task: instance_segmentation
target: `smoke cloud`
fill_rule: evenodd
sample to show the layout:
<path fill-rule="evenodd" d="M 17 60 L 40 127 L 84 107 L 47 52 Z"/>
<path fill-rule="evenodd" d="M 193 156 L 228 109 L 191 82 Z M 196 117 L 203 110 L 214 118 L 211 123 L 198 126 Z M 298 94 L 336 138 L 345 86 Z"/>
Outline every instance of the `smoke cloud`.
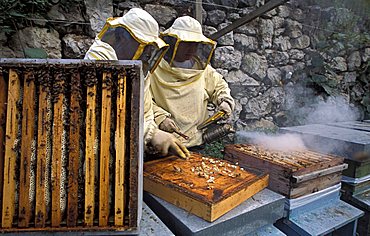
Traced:
<path fill-rule="evenodd" d="M 352 121 L 357 120 L 361 118 L 361 114 L 359 109 L 348 103 L 344 97 L 336 96 L 338 97 L 330 97 L 325 101 L 321 101 L 318 103 L 313 105 L 311 111 L 308 115 L 306 119 L 306 124 L 319 123 L 326 123 L 335 122 Z"/>
<path fill-rule="evenodd" d="M 316 92 L 311 89 L 306 87 L 295 86 L 286 88 L 286 100 L 285 107 L 287 118 L 287 122 L 282 126 L 288 126 L 312 124 L 323 124 L 328 123 L 350 121 L 359 120 L 363 118 L 363 112 L 358 108 L 351 104 L 345 96 L 330 96 L 326 98 L 316 94 Z"/>
<path fill-rule="evenodd" d="M 303 141 L 299 135 L 294 134 L 290 134 L 268 135 L 263 133 L 255 132 L 238 131 L 237 136 L 237 142 L 242 143 L 247 143 L 254 144 L 262 146 L 267 149 L 271 150 L 282 151 L 293 151 L 306 149 Z"/>

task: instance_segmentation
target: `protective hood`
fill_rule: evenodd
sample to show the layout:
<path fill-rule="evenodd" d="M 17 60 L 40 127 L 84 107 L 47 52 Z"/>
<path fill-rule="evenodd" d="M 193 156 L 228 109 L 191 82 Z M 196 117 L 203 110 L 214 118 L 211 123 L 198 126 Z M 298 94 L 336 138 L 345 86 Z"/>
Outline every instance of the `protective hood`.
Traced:
<path fill-rule="evenodd" d="M 171 27 L 162 33 L 161 37 L 166 43 L 170 45 L 170 48 L 164 57 L 171 67 L 180 67 L 186 69 L 197 69 L 204 70 L 209 63 L 214 50 L 217 43 L 203 35 L 201 26 L 199 22 L 195 19 L 189 16 L 184 16 L 176 19 Z"/>
<path fill-rule="evenodd" d="M 166 43 L 158 37 L 159 33 L 159 28 L 158 24 L 154 18 L 147 12 L 139 8 L 133 8 L 127 12 L 124 16 L 116 18 L 108 18 L 105 25 L 101 31 L 98 36 L 100 40 L 108 28 L 121 27 L 126 28 L 137 41 L 141 43 L 150 44 L 155 43 L 159 49 L 166 46 Z"/>
<path fill-rule="evenodd" d="M 98 38 L 96 37 L 94 42 L 92 46 L 90 47 L 85 56 L 84 59 L 93 60 L 118 60 L 117 57 L 116 53 L 112 47 L 108 44 L 104 42 L 103 42 Z"/>

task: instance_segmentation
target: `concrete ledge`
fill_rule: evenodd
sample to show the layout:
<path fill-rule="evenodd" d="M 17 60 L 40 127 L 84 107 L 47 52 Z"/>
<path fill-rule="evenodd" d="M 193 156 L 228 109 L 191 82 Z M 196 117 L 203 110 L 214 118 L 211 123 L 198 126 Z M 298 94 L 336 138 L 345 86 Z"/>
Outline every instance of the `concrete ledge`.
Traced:
<path fill-rule="evenodd" d="M 153 195 L 148 193 L 144 192 L 144 201 L 176 235 L 194 235 L 198 236 L 221 235 L 226 236 L 245 235 L 253 232 L 264 226 L 273 224 L 277 220 L 283 217 L 284 211 L 284 205 L 285 199 L 283 196 L 266 189 L 264 189 L 229 212 L 215 221 L 211 223 L 204 220 Z"/>

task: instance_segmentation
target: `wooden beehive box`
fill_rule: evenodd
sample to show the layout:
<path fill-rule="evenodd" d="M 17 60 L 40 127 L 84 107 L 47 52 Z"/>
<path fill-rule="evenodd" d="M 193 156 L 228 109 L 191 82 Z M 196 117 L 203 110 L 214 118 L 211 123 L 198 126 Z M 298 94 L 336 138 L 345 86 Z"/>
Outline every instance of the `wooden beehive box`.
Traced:
<path fill-rule="evenodd" d="M 107 230 L 120 231 L 137 229 L 141 209 L 140 168 L 142 160 L 142 97 L 142 76 L 139 62 L 68 60 L 0 59 L 0 215 L 0 232 L 40 231 L 64 231 Z"/>
<path fill-rule="evenodd" d="M 349 164 L 348 165 L 348 169 L 343 172 L 343 175 L 354 178 L 361 178 L 370 175 L 370 154 L 367 154 L 367 159 L 357 160 L 345 159 L 345 163 Z M 362 154 L 357 154 L 360 155 Z"/>
<path fill-rule="evenodd" d="M 236 144 L 225 146 L 225 159 L 234 162 L 238 162 L 240 166 L 245 167 L 251 166 L 266 172 L 270 174 L 269 188 L 274 191 L 280 193 L 289 198 L 295 198 L 321 190 L 339 183 L 341 180 L 341 174 L 343 169 L 347 168 L 347 164 L 343 164 L 343 158 L 340 158 L 321 154 L 307 150 L 290 152 L 270 151 L 260 146 L 249 144 Z"/>
<path fill-rule="evenodd" d="M 185 160 L 174 156 L 169 157 L 144 163 L 144 190 L 157 196 L 206 220 L 212 222 L 247 199 L 263 189 L 268 185 L 268 175 L 263 173 L 244 169 L 238 166 L 226 161 L 209 157 L 205 157 L 193 152 L 189 159 Z"/>
<path fill-rule="evenodd" d="M 369 191 L 370 189 L 370 178 L 367 178 L 367 180 L 357 183 L 350 183 L 343 181 L 342 182 L 342 190 L 344 191 L 343 194 L 346 195 L 352 195 L 361 193 L 365 191 Z"/>

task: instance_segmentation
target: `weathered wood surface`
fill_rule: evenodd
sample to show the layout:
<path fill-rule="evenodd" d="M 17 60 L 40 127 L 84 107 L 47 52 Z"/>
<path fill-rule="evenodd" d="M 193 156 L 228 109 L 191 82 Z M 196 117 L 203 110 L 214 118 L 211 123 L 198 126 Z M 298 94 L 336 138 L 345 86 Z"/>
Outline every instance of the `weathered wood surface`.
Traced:
<path fill-rule="evenodd" d="M 71 235 L 71 231 L 74 234 L 79 234 L 86 235 L 86 234 L 86 233 L 82 233 L 80 232 L 85 231 L 87 230 L 95 233 L 90 233 L 90 236 L 92 234 L 99 235 L 99 234 L 95 232 L 101 232 L 100 236 L 101 235 L 107 235 L 107 232 L 118 235 L 124 235 L 124 231 L 132 231 L 132 228 L 127 227 L 113 227 L 107 226 L 109 227 L 92 226 L 87 228 L 82 226 L 70 227 L 60 227 L 58 228 L 54 227 L 50 227 L 46 226 L 48 227 L 36 228 L 6 228 L 0 229 L 0 233 L 9 233 L 20 234 L 29 235 L 26 233 L 33 233 L 30 235 L 38 235 L 37 233 L 41 234 L 40 235 L 47 233 L 45 234 L 49 234 L 54 235 L 52 234 L 61 235 L 59 234 Z M 89 235 L 89 233 L 88 232 L 87 235 Z"/>
<path fill-rule="evenodd" d="M 125 147 L 126 149 L 125 140 L 125 134 L 126 112 L 126 76 L 122 72 L 118 76 L 117 104 L 117 109 L 116 132 L 116 161 L 115 184 L 115 196 L 116 194 L 115 203 L 115 225 L 123 226 L 124 222 L 125 200 L 125 190 L 124 186 L 125 182 Z"/>
<path fill-rule="evenodd" d="M 270 174 L 269 188 L 290 198 L 296 198 L 328 187 L 340 182 L 340 177 L 341 171 L 336 172 L 312 179 L 308 179 L 299 183 L 294 183 L 293 176 L 299 176 L 308 174 L 314 171 L 321 171 L 325 174 L 325 170 L 331 167 L 341 165 L 344 159 L 305 150 L 303 151 L 285 152 L 269 151 L 255 145 L 241 144 L 237 144 L 235 145 L 227 145 L 225 148 L 225 159 L 229 160 L 233 162 L 238 162 L 240 166 L 257 168 Z"/>
<path fill-rule="evenodd" d="M 360 178 L 365 176 L 370 175 L 370 158 L 369 160 L 370 154 L 364 153 L 358 153 L 356 157 L 354 160 L 346 159 L 343 161 L 348 164 L 348 169 L 347 169 L 343 171 L 343 175 L 348 176 L 354 178 Z"/>
<path fill-rule="evenodd" d="M 345 182 L 342 182 L 342 190 L 345 191 L 345 194 L 352 195 L 362 193 L 362 192 L 370 190 L 370 180 L 368 180 L 361 183 L 353 184 Z"/>
<path fill-rule="evenodd" d="M 5 207 L 0 209 L 0 232 L 43 232 L 104 230 L 115 231 L 137 230 L 141 208 L 140 193 L 142 186 L 140 179 L 142 160 L 142 84 L 140 69 L 135 63 L 128 66 L 121 63 L 103 63 L 94 63 L 88 62 L 80 64 L 76 61 L 51 64 L 55 61 L 21 60 L 0 60 L 0 176 L 1 194 L 5 189 L 6 195 L 0 195 L 0 204 Z M 113 77 L 109 87 L 104 81 L 103 74 L 107 77 Z M 30 70 L 35 77 L 31 79 Z M 115 136 L 115 143 L 110 143 Z M 99 211 L 102 206 L 105 212 Z"/>
<path fill-rule="evenodd" d="M 18 227 L 28 227 L 29 222 L 31 215 L 31 206 L 29 198 L 30 182 L 30 176 L 32 148 L 32 144 L 34 139 L 35 129 L 34 125 L 35 109 L 35 96 L 36 96 L 34 76 L 32 72 L 29 72 L 24 75 L 23 97 L 28 98 L 23 100 L 22 115 L 22 138 L 21 145 L 20 170 L 19 193 L 19 206 Z"/>
<path fill-rule="evenodd" d="M 291 186 L 289 190 L 289 197 L 292 198 L 296 198 L 301 196 L 319 191 L 329 187 L 340 183 L 341 181 L 341 172 L 331 174 L 322 176 L 312 180 L 296 184 L 291 184 Z"/>
<path fill-rule="evenodd" d="M 345 159 L 344 162 L 348 164 L 348 169 L 347 169 L 343 171 L 343 175 L 348 176 L 354 178 L 360 178 L 365 176 L 370 175 L 370 160 L 369 160 L 365 162 L 360 162 L 355 160 Z"/>
<path fill-rule="evenodd" d="M 109 187 L 110 183 L 109 178 L 109 170 L 110 148 L 110 139 L 111 117 L 111 77 L 111 73 L 103 73 L 102 84 L 103 82 L 102 95 L 102 100 L 101 113 L 102 117 L 101 122 L 100 149 L 100 160 L 99 164 L 100 168 L 99 191 L 99 226 L 108 226 L 109 210 Z"/>
<path fill-rule="evenodd" d="M 244 170 L 244 169 L 225 161 L 207 157 L 202 157 L 200 154 L 192 153 L 190 158 L 186 160 L 173 156 L 162 159 L 144 163 L 144 190 L 154 194 L 184 209 L 209 221 L 213 221 L 221 216 L 267 186 L 268 182 L 268 175 Z"/>
<path fill-rule="evenodd" d="M 81 81 L 80 75 L 77 70 L 71 75 L 72 87 L 70 105 L 71 110 L 70 115 L 69 141 L 69 145 L 68 182 L 67 223 L 68 227 L 76 226 L 78 217 L 78 191 L 79 187 L 83 187 L 78 185 L 78 173 L 79 169 L 80 149 L 79 147 L 80 143 L 80 115 L 81 109 L 80 105 L 81 95 L 80 91 Z"/>
<path fill-rule="evenodd" d="M 141 111 L 143 110 L 143 97 L 141 92 L 142 82 L 141 80 L 135 79 L 127 86 L 127 90 L 129 93 L 130 109 L 130 121 L 126 123 L 128 123 L 130 127 L 129 130 L 129 136 L 131 140 L 129 142 L 129 148 L 130 152 L 129 157 L 129 188 L 130 190 L 128 194 L 129 198 L 128 204 L 129 212 L 129 227 L 138 227 L 138 211 L 137 206 L 139 205 L 138 190 L 139 187 L 138 182 L 140 158 L 140 153 L 143 148 L 138 141 L 141 140 L 140 125 L 144 123 L 143 119 L 143 115 Z M 134 72 L 139 74 L 139 71 Z"/>
<path fill-rule="evenodd" d="M 86 123 L 86 138 L 85 142 L 86 144 L 85 157 L 86 161 L 85 176 L 85 197 L 84 220 L 84 224 L 87 226 L 93 226 L 95 201 L 94 197 L 95 183 L 95 165 L 96 161 L 95 150 L 96 128 L 96 91 L 97 93 L 96 85 L 87 88 Z"/>
<path fill-rule="evenodd" d="M 52 191 L 51 194 L 52 198 L 51 211 L 51 223 L 52 227 L 60 227 L 61 219 L 61 183 L 62 155 L 63 139 L 62 141 L 63 133 L 63 106 L 64 98 L 63 89 L 65 81 L 64 80 L 64 75 L 59 72 L 55 76 L 52 86 L 53 86 L 52 98 L 53 106 L 53 134 L 52 141 L 53 139 L 52 148 L 52 157 L 51 180 L 51 187 Z"/>
<path fill-rule="evenodd" d="M 5 134 L 6 130 L 5 127 L 6 123 L 7 95 L 7 88 L 8 86 L 3 75 L 2 71 L 0 71 L 0 214 L 2 211 L 3 187 L 3 183 L 4 179 L 3 177 L 4 171 L 5 145 Z M 2 217 L 0 217 L 0 225 L 1 223 Z"/>
<path fill-rule="evenodd" d="M 20 98 L 20 81 L 19 76 L 16 71 L 10 69 L 9 74 L 9 84 L 7 106 L 6 136 L 5 149 L 4 172 L 4 179 L 3 192 L 6 193 L 6 197 L 3 197 L 2 218 L 2 228 L 9 228 L 12 226 L 14 213 L 15 209 L 15 177 L 16 179 L 15 171 L 17 154 L 16 145 L 17 135 L 18 131 L 17 110 L 17 104 Z"/>
<path fill-rule="evenodd" d="M 38 79 L 41 85 L 40 86 L 39 96 L 38 103 L 38 111 L 37 152 L 37 156 L 36 187 L 36 195 L 35 218 L 35 227 L 44 227 L 47 218 L 46 207 L 46 185 L 48 185 L 48 178 L 47 171 L 48 173 L 47 160 L 48 152 L 49 136 L 51 132 L 51 112 L 48 107 L 51 104 L 49 90 L 48 77 L 39 75 Z M 41 81 L 45 82 L 41 84 Z"/>

